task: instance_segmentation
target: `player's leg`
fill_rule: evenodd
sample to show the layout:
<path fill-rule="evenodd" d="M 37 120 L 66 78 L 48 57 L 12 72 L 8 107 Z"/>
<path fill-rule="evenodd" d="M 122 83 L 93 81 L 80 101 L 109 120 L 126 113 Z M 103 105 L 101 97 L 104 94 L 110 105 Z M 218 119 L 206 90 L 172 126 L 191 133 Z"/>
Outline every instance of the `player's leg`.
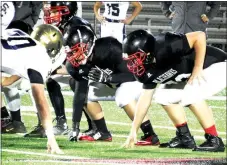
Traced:
<path fill-rule="evenodd" d="M 1 118 L 1 131 L 2 129 L 3 128 L 11 122 L 9 113 L 7 109 L 3 98 L 3 94 L 1 94 L 1 114 L 0 112 Z"/>
<path fill-rule="evenodd" d="M 155 94 L 154 95 L 154 102 L 161 104 L 165 110 L 176 128 L 176 137 L 172 138 L 169 142 L 160 144 L 160 147 L 177 148 L 189 148 L 191 149 L 195 147 L 195 143 L 194 139 L 191 135 L 190 131 L 188 127 L 187 121 L 184 109 L 182 105 L 178 104 L 179 103 L 182 96 L 182 92 L 185 85 L 185 83 L 180 83 L 178 84 L 164 85 L 160 85 L 156 90 Z"/>
<path fill-rule="evenodd" d="M 14 88 L 2 88 L 2 90 L 4 93 L 6 99 L 7 105 L 8 105 L 11 117 L 11 122 L 2 129 L 2 133 L 26 133 L 26 129 L 24 124 L 21 120 L 20 102 L 20 97 L 18 89 L 16 87 Z"/>
<path fill-rule="evenodd" d="M 46 83 L 49 96 L 50 99 L 55 112 L 56 118 L 55 117 L 56 123 L 56 124 L 53 128 L 54 134 L 57 135 L 66 135 L 70 132 L 69 131 L 66 118 L 64 103 L 64 99 L 61 91 L 61 87 L 58 82 L 66 81 L 65 85 L 66 84 L 69 84 L 69 79 L 68 77 L 64 77 L 60 75 L 56 76 L 48 79 L 47 83 Z"/>
<path fill-rule="evenodd" d="M 86 108 L 89 115 L 94 122 L 95 125 L 97 129 L 94 133 L 92 133 L 89 135 L 81 136 L 80 139 L 81 140 L 95 141 L 97 140 L 108 141 L 112 141 L 112 137 L 110 133 L 107 128 L 103 112 L 102 113 L 102 109 L 99 103 L 98 104 L 98 100 L 108 100 L 108 96 L 110 96 L 114 95 L 115 91 L 115 90 L 110 88 L 103 84 L 94 82 L 90 82 L 89 88 L 88 97 Z"/>
<path fill-rule="evenodd" d="M 223 152 L 225 149 L 222 139 L 219 137 L 217 132 L 214 119 L 212 110 L 211 109 L 204 100 L 204 99 L 217 93 L 226 88 L 226 62 L 221 62 L 212 65 L 206 69 L 203 72 L 206 82 L 203 83 L 197 86 L 194 82 L 195 88 L 189 87 L 188 89 L 188 85 L 185 89 L 185 92 L 190 94 L 189 95 L 188 100 L 183 100 L 183 102 L 189 102 L 191 103 L 189 107 L 196 117 L 204 130 L 205 134 L 205 137 L 206 141 L 194 149 L 194 151 L 204 151 L 219 152 Z M 193 96 L 192 91 L 196 92 L 197 95 L 200 95 L 200 98 L 196 100 L 202 100 L 200 101 L 196 101 L 194 100 L 195 94 Z"/>
<path fill-rule="evenodd" d="M 194 151 L 203 151 L 220 152 L 224 152 L 225 148 L 224 144 L 221 138 L 219 136 L 218 138 L 218 133 L 215 124 L 212 111 L 205 101 L 201 101 L 194 104 L 191 104 L 189 107 L 194 114 L 197 118 L 199 122 L 204 130 L 205 134 L 205 137 L 206 141 L 194 149 Z"/>
<path fill-rule="evenodd" d="M 136 104 L 141 92 L 142 88 L 142 84 L 138 82 L 134 81 L 136 82 L 130 82 L 122 83 L 116 92 L 116 103 L 119 107 L 124 109 L 129 118 L 133 121 L 134 117 L 135 110 L 136 108 Z M 137 143 L 136 145 L 156 145 L 160 144 L 158 137 L 155 132 L 147 115 L 146 115 L 140 127 L 144 135 L 141 138 Z"/>

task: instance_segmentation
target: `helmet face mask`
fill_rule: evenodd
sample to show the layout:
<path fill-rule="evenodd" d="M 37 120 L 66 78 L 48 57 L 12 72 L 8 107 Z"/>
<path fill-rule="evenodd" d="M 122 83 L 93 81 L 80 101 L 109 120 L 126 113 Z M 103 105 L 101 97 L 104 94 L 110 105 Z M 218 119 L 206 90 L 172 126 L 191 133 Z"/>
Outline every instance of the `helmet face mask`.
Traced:
<path fill-rule="evenodd" d="M 85 26 L 77 26 L 63 36 L 66 41 L 65 45 L 67 45 L 66 51 L 67 55 L 67 61 L 68 61 L 75 67 L 79 67 L 80 65 L 84 65 L 86 64 L 88 59 L 91 55 L 95 44 L 95 40 L 96 38 L 94 34 L 91 30 L 91 29 Z"/>
<path fill-rule="evenodd" d="M 70 12 L 67 6 L 58 6 L 54 7 L 46 7 L 42 10 L 44 10 L 44 18 L 43 18 L 46 24 L 51 24 L 57 26 L 59 25 L 62 20 L 62 16 L 64 16 L 70 14 Z"/>
<path fill-rule="evenodd" d="M 155 39 L 152 34 L 151 34 L 144 30 L 137 30 L 132 32 L 125 38 L 125 39 L 123 42 L 123 59 L 127 61 L 127 64 L 128 70 L 137 76 L 142 76 L 145 72 L 146 70 L 145 65 L 153 65 L 154 61 Z"/>
<path fill-rule="evenodd" d="M 43 9 L 44 13 L 44 17 L 43 17 L 45 24 L 51 24 L 57 26 L 66 22 L 75 14 L 76 14 L 78 8 L 77 7 L 77 2 L 75 1 L 48 1 L 50 2 L 45 2 L 44 5 Z"/>
<path fill-rule="evenodd" d="M 145 60 L 147 55 L 146 53 L 142 51 L 139 51 L 133 54 L 127 56 L 129 57 L 123 57 L 123 59 L 127 61 L 127 66 L 130 72 L 132 72 L 132 73 L 137 75 L 138 76 L 142 76 L 144 73 L 145 72 L 144 63 Z"/>
<path fill-rule="evenodd" d="M 79 67 L 79 65 L 86 64 L 86 60 L 88 57 L 87 49 L 88 45 L 83 43 L 78 43 L 67 50 L 67 60 L 75 67 Z"/>

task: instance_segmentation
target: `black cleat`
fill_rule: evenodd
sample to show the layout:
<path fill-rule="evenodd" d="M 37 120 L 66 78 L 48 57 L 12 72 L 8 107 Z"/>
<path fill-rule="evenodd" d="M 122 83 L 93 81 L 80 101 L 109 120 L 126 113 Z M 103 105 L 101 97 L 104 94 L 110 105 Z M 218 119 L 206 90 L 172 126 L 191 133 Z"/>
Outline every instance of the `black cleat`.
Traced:
<path fill-rule="evenodd" d="M 193 136 L 182 134 L 180 134 L 177 130 L 176 135 L 176 137 L 175 137 L 168 142 L 166 143 L 161 143 L 159 147 L 162 148 L 177 148 L 188 149 L 192 149 L 196 146 Z"/>
<path fill-rule="evenodd" d="M 11 122 L 9 122 L 5 125 L 4 126 L 1 131 L 2 131 L 2 133 L 14 134 L 19 133 L 26 133 L 26 128 L 23 122 L 19 121 L 15 121 L 15 120 Z"/>
<path fill-rule="evenodd" d="M 193 150 L 194 151 L 198 151 L 213 152 L 223 152 L 225 151 L 225 147 L 223 142 L 221 138 L 217 136 L 214 136 L 209 134 L 205 134 L 205 138 L 207 139 L 205 142 L 200 145 L 195 147 Z"/>
<path fill-rule="evenodd" d="M 53 128 L 54 135 L 67 135 L 70 131 L 68 128 L 66 121 L 66 119 L 58 118 L 60 119 L 54 119 L 58 122 L 57 123 Z"/>
<path fill-rule="evenodd" d="M 34 127 L 34 129 L 30 132 L 24 135 L 24 137 L 30 137 L 45 138 L 46 136 L 46 134 L 44 129 L 42 125 L 40 124 L 38 124 L 38 125 Z"/>

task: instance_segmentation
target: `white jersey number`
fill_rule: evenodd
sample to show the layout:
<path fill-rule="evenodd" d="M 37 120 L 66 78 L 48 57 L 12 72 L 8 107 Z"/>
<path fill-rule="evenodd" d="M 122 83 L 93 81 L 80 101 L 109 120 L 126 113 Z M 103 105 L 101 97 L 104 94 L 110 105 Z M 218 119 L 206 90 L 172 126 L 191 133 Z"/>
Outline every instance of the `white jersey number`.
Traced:
<path fill-rule="evenodd" d="M 107 4 L 108 8 L 108 15 L 111 14 L 113 15 L 111 16 L 119 16 L 120 11 L 119 6 L 119 4 L 108 4 L 110 3 Z"/>

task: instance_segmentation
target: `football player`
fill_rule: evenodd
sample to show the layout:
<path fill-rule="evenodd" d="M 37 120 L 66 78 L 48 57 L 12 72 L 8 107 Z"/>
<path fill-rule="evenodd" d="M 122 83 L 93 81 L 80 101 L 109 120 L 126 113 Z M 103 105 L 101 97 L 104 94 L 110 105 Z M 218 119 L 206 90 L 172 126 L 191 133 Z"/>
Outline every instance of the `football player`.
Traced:
<path fill-rule="evenodd" d="M 82 113 L 82 109 L 87 98 L 86 107 L 91 117 L 94 121 L 98 130 L 90 135 L 80 137 L 80 140 L 97 141 L 95 140 L 112 141 L 112 137 L 106 127 L 106 125 L 101 107 L 94 106 L 94 104 L 89 104 L 93 101 L 93 98 L 101 96 L 108 96 L 106 89 L 102 86 L 111 86 L 112 89 L 108 88 L 113 93 L 115 93 L 115 100 L 117 105 L 125 110 L 130 119 L 133 119 L 134 115 L 134 111 L 137 99 L 140 94 L 142 88 L 141 83 L 136 82 L 133 75 L 127 69 L 125 61 L 122 58 L 122 44 L 116 39 L 112 37 L 106 37 L 97 39 L 92 31 L 85 26 L 77 26 L 64 34 L 65 41 L 67 46 L 67 58 L 66 67 L 69 74 L 73 77 L 76 82 L 74 87 L 75 91 L 73 102 L 73 126 L 70 138 L 71 141 L 77 140 L 80 129 L 79 128 Z M 153 129 L 149 120 L 146 117 L 141 125 L 144 136 L 137 144 L 140 145 L 159 145 L 159 140 Z M 88 85 L 96 82 L 103 83 L 101 87 L 90 85 L 88 90 Z M 113 90 L 114 86 L 117 88 Z M 88 81 L 88 77 L 91 81 Z"/>
<path fill-rule="evenodd" d="M 220 91 L 226 87 L 226 64 L 227 54 L 223 51 L 217 48 L 210 46 L 206 46 L 206 36 L 204 32 L 194 32 L 185 34 L 165 33 L 159 35 L 155 37 L 145 30 L 137 30 L 130 33 L 123 42 L 123 54 L 126 61 L 128 69 L 133 73 L 139 82 L 143 83 L 143 91 L 139 99 L 136 110 L 135 116 L 129 137 L 124 145 L 126 147 L 130 147 L 134 146 L 136 136 L 139 126 L 148 110 L 150 106 L 152 98 L 162 105 L 173 122 L 177 129 L 176 136 L 168 143 L 161 144 L 160 147 L 181 148 L 193 148 L 193 151 L 203 151 L 224 152 L 225 148 L 222 139 L 218 135 L 213 117 L 212 112 L 204 100 L 209 96 L 211 96 Z M 195 142 L 189 130 L 183 108 L 184 106 L 188 106 L 197 118 L 199 121 L 205 132 L 206 141 L 196 148 Z M 157 89 L 155 93 L 156 84 L 161 84 Z"/>
<path fill-rule="evenodd" d="M 55 67 L 61 64 L 65 58 L 65 53 L 59 53 L 62 49 L 63 38 L 61 33 L 58 29 L 53 26 L 49 25 L 40 25 L 32 32 L 31 37 L 29 35 L 18 29 L 5 29 L 13 18 L 15 10 L 14 6 L 12 2 L 1 2 L 1 12 L 2 24 L 1 22 L 2 30 L 1 44 L 2 56 L 1 71 L 11 75 L 10 77 L 2 77 L 1 86 L 7 86 L 11 85 L 17 81 L 21 78 L 29 79 L 31 86 L 31 88 L 36 105 L 36 106 L 41 117 L 42 124 L 46 132 L 47 136 L 47 146 L 48 152 L 60 154 L 64 153 L 60 149 L 56 141 L 53 131 L 51 116 L 47 100 L 44 93 L 44 84 L 47 78 L 52 71 L 56 69 Z"/>
<path fill-rule="evenodd" d="M 49 96 L 52 104 L 55 111 L 56 117 L 55 121 L 56 120 L 57 122 L 53 129 L 55 135 L 65 135 L 69 133 L 66 116 L 65 114 L 64 99 L 61 90 L 61 88 L 69 85 L 69 81 L 72 77 L 68 75 L 64 65 L 65 61 L 60 67 L 53 71 L 51 76 L 46 83 Z M 75 1 L 46 1 L 43 8 L 44 15 L 43 19 L 45 24 L 51 24 L 57 26 L 62 32 L 64 35 L 64 32 L 68 30 L 68 29 L 78 25 L 84 25 L 89 26 L 92 30 L 92 27 L 90 23 L 82 18 L 76 16 L 77 12 L 77 2 Z M 42 126 L 39 121 L 38 124 L 30 133 L 25 136 L 30 137 L 45 137 L 45 135 L 43 135 L 43 130 Z M 90 118 L 87 115 L 87 118 L 89 127 L 88 131 L 92 129 L 92 126 Z"/>

